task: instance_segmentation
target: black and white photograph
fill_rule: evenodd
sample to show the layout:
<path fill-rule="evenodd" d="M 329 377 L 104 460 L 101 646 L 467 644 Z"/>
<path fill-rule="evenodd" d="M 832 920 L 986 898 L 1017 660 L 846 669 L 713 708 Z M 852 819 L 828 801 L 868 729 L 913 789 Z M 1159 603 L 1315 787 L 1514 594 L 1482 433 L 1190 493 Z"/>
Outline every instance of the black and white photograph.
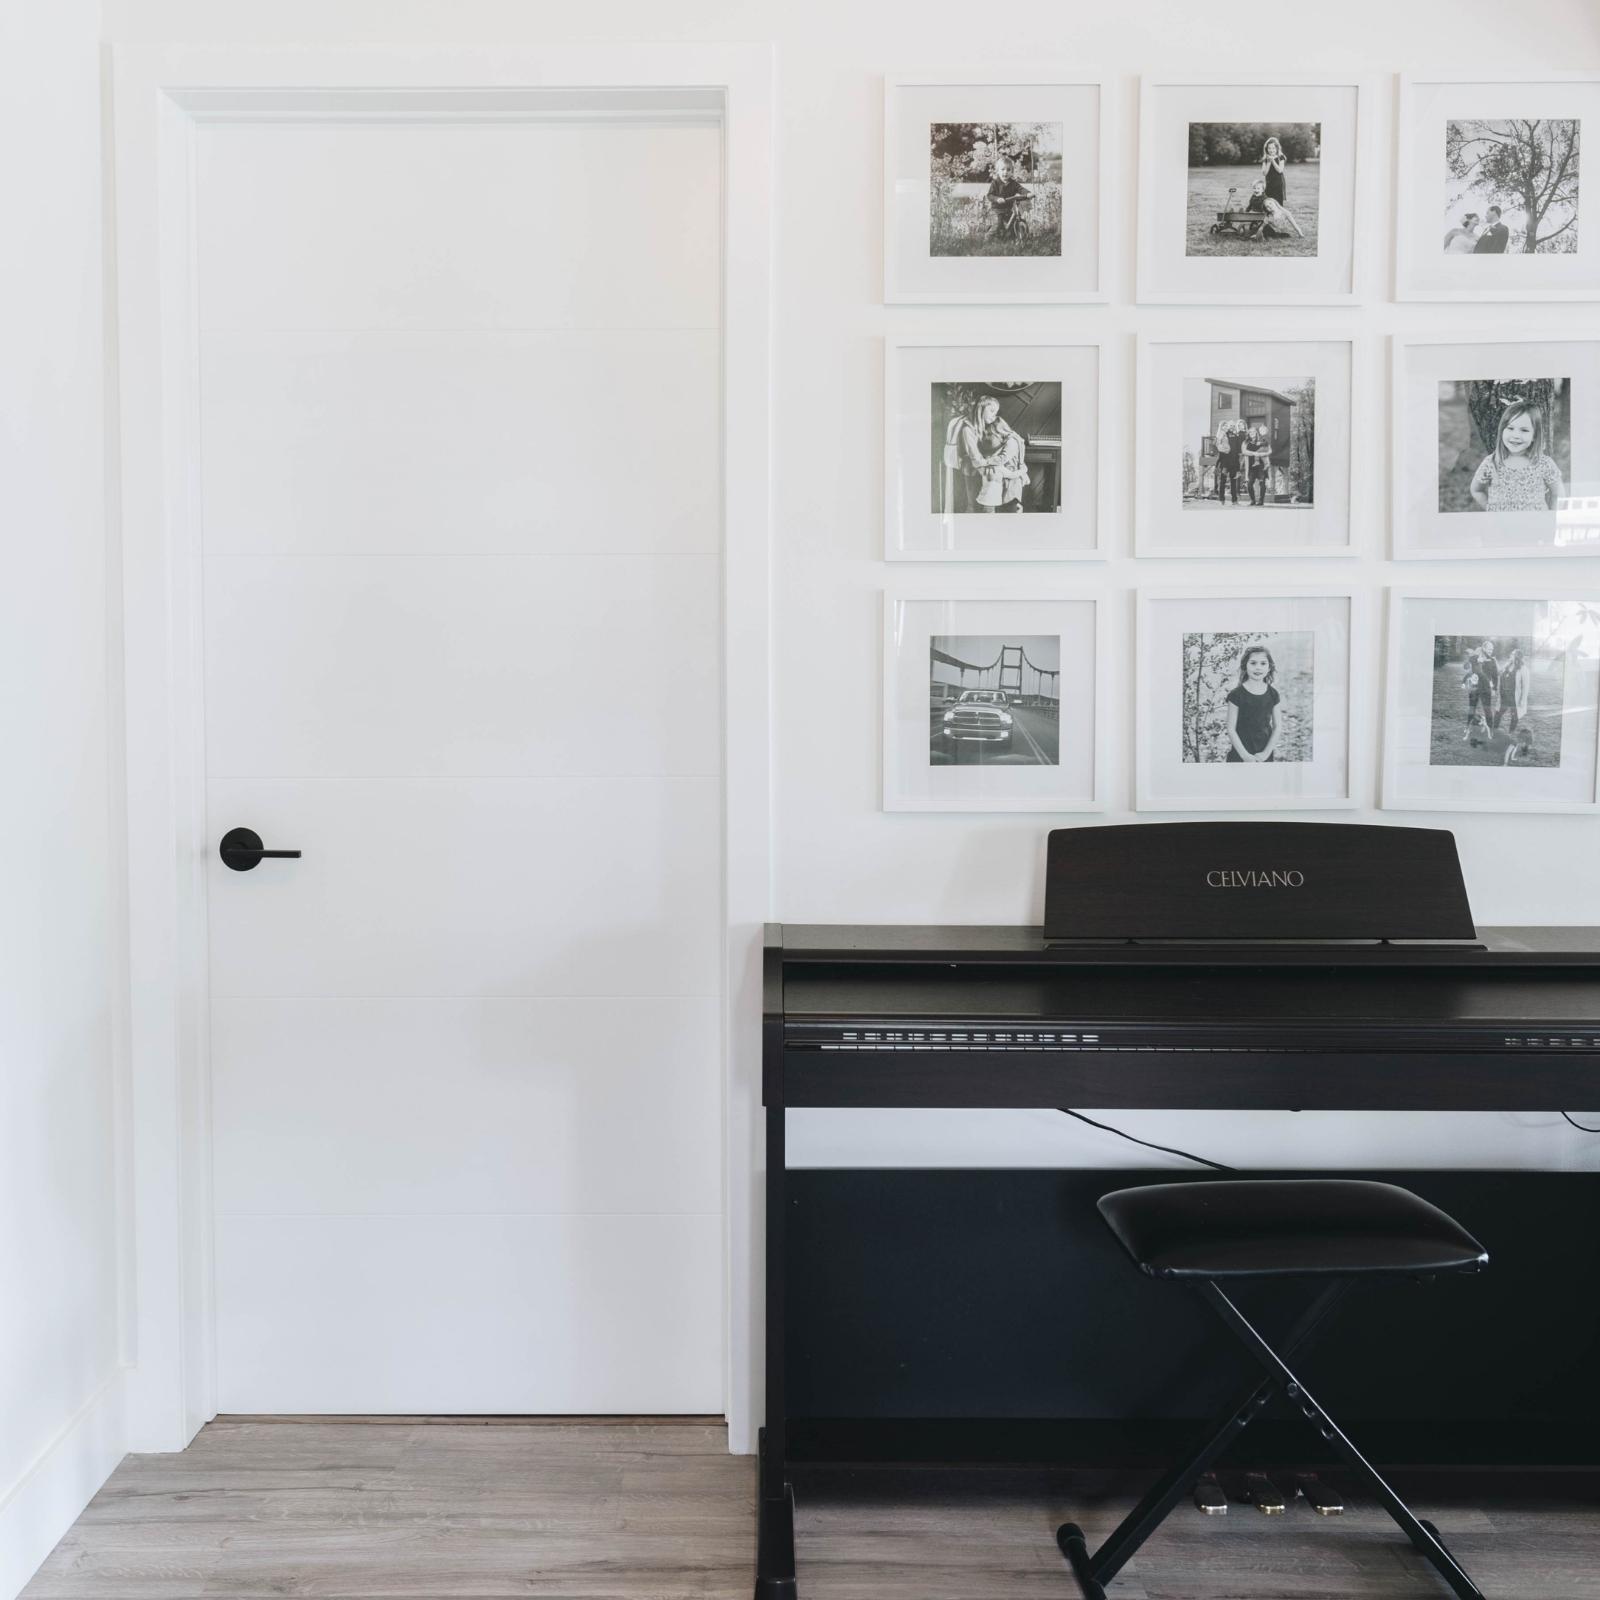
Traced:
<path fill-rule="evenodd" d="M 941 515 L 1052 514 L 1061 507 L 1062 431 L 1062 386 L 1059 382 L 981 381 L 972 383 L 934 382 L 931 387 L 931 496 L 934 510 Z"/>
<path fill-rule="evenodd" d="M 1439 512 L 1556 512 L 1571 478 L 1571 382 L 1568 378 L 1514 377 L 1501 379 L 1445 380 L 1438 384 L 1439 428 Z"/>
<path fill-rule="evenodd" d="M 947 599 L 884 596 L 884 808 L 890 810 L 1001 811 L 1086 811 L 1103 809 L 1107 779 L 1104 650 L 1100 597 L 1081 590 L 1060 598 Z"/>
<path fill-rule="evenodd" d="M 1446 255 L 1575 254 L 1579 247 L 1580 118 L 1448 119 L 1444 132 L 1443 251 Z"/>
<path fill-rule="evenodd" d="M 1186 377 L 1183 381 L 1184 430 L 1182 503 L 1185 510 L 1209 510 L 1228 505 L 1267 509 L 1313 506 L 1315 498 L 1316 381 L 1313 376 Z"/>
<path fill-rule="evenodd" d="M 1004 637 L 935 635 L 929 646 L 929 760 L 932 765 L 968 764 L 1053 766 L 1059 763 L 1061 691 L 1061 640 L 1047 635 Z"/>
<path fill-rule="evenodd" d="M 1059 122 L 945 122 L 929 126 L 929 249 L 932 256 L 1061 256 L 1063 224 L 1063 128 Z"/>
<path fill-rule="evenodd" d="M 1320 209 L 1321 125 L 1314 122 L 1251 123 L 1191 122 L 1188 129 L 1188 184 L 1185 252 L 1190 256 L 1315 256 L 1318 252 L 1318 221 Z"/>
<path fill-rule="evenodd" d="M 1435 634 L 1433 641 L 1434 664 L 1429 759 L 1433 766 L 1478 766 L 1559 767 L 1561 758 L 1566 653 L 1539 649 L 1532 635 Z"/>
<path fill-rule="evenodd" d="M 1300 630 L 1268 633 L 1186 633 L 1182 645 L 1183 680 L 1182 755 L 1184 763 L 1287 763 L 1312 761 L 1314 745 L 1315 632 Z"/>

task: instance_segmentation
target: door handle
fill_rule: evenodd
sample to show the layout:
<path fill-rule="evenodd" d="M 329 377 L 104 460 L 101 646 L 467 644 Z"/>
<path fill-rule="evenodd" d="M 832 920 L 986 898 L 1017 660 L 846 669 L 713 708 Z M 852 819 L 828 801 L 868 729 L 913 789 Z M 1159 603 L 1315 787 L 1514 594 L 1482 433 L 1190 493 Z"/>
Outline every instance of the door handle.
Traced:
<path fill-rule="evenodd" d="M 219 855 L 224 864 L 232 870 L 241 872 L 253 870 L 263 858 L 301 858 L 302 851 L 298 849 L 265 849 L 260 835 L 248 828 L 240 827 L 232 829 L 224 835 L 219 845 Z"/>

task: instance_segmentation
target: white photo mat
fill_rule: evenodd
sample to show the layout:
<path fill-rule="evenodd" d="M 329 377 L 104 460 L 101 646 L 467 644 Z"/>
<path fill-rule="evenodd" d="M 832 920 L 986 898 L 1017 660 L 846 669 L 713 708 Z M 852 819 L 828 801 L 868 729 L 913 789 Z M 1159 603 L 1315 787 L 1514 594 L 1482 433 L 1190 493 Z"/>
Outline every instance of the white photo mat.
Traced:
<path fill-rule="evenodd" d="M 1594 153 L 1600 140 L 1600 74 L 1550 73 L 1510 79 L 1401 75 L 1396 200 L 1396 298 L 1401 301 L 1600 300 L 1600 179 L 1594 178 Z M 1576 250 L 1527 253 L 1512 246 L 1503 252 L 1455 254 L 1446 250 L 1446 239 L 1469 210 L 1486 216 L 1497 191 L 1451 173 L 1447 165 L 1447 131 L 1451 123 L 1514 121 L 1520 119 L 1541 124 L 1576 120 L 1589 145 L 1589 176 L 1583 177 L 1581 161 L 1577 195 Z M 1508 194 L 1497 194 L 1514 227 L 1520 227 L 1522 213 Z M 1541 230 L 1562 225 L 1548 210 Z"/>
<path fill-rule="evenodd" d="M 1141 590 L 1138 597 L 1136 755 L 1136 807 L 1139 811 L 1341 809 L 1357 805 L 1360 753 L 1353 726 L 1365 701 L 1360 680 L 1369 651 L 1363 598 L 1345 590 L 1287 587 L 1273 590 Z M 1265 644 L 1275 665 L 1285 759 L 1255 763 L 1226 756 L 1227 696 L 1235 691 L 1245 658 Z"/>
<path fill-rule="evenodd" d="M 1354 553 L 1351 516 L 1351 422 L 1357 347 L 1352 339 L 1235 338 L 1220 334 L 1213 338 L 1139 338 L 1137 362 L 1135 554 L 1141 557 L 1345 556 Z M 1203 485 L 1214 483 L 1214 460 L 1203 455 L 1205 438 L 1214 438 L 1218 407 L 1240 380 L 1256 380 L 1271 390 L 1273 378 L 1285 385 L 1313 381 L 1315 460 L 1313 503 L 1253 506 L 1245 499 L 1223 506 L 1210 497 L 1185 493 L 1184 456 L 1191 454 Z M 1205 393 L 1210 402 L 1204 429 L 1191 416 L 1194 395 Z M 1273 415 L 1288 411 L 1275 399 L 1268 402 Z M 1249 485 L 1242 475 L 1237 486 L 1241 498 Z"/>
<path fill-rule="evenodd" d="M 1393 551 L 1396 559 L 1600 556 L 1600 338 L 1561 338 L 1544 331 L 1512 336 L 1498 325 L 1489 337 L 1458 334 L 1395 336 L 1393 348 Z M 1440 509 L 1446 495 L 1459 503 L 1462 480 L 1495 441 L 1474 438 L 1464 398 L 1454 387 L 1463 383 L 1520 378 L 1564 379 L 1569 386 L 1564 418 L 1566 469 L 1561 499 L 1551 511 Z"/>
<path fill-rule="evenodd" d="M 887 76 L 885 83 L 884 144 L 884 299 L 887 304 L 1101 303 L 1109 298 L 1111 202 L 1117 168 L 1111 143 L 1113 90 L 1110 80 L 1063 63 L 1040 61 L 1006 68 L 952 69 Z M 1061 157 L 1059 252 L 1042 255 L 935 254 L 931 240 L 933 185 L 930 133 L 935 124 L 1038 124 L 1060 133 Z M 982 199 L 964 193 L 964 203 Z"/>
<path fill-rule="evenodd" d="M 1368 127 L 1373 96 L 1360 79 L 1341 80 L 1285 74 L 1267 78 L 1241 76 L 1144 77 L 1140 85 L 1137 301 L 1149 304 L 1343 304 L 1355 302 L 1363 292 L 1364 264 L 1372 256 L 1356 235 L 1372 167 Z M 1290 212 L 1315 177 L 1314 254 L 1287 254 L 1223 234 L 1224 254 L 1189 254 L 1192 228 L 1210 235 L 1207 220 L 1225 207 L 1227 187 L 1238 186 L 1237 205 L 1247 204 L 1259 152 L 1243 152 L 1231 181 L 1218 169 L 1195 168 L 1193 184 L 1189 162 L 1189 125 L 1226 122 L 1320 124 L 1320 159 L 1288 165 L 1285 203 Z M 1222 192 L 1214 205 L 1207 200 L 1214 180 Z"/>
<path fill-rule="evenodd" d="M 1019 812 L 1083 812 L 1104 810 L 1107 779 L 1106 638 L 1108 608 L 1097 591 L 1037 598 L 937 598 L 887 592 L 884 597 L 883 806 L 886 811 Z M 964 687 L 989 695 L 999 681 L 994 667 L 1003 643 L 1011 660 L 1022 649 L 1023 707 L 1007 706 L 1014 720 L 1008 748 L 984 747 L 943 733 L 944 714 L 958 703 Z M 1038 667 L 1055 671 L 1058 709 L 1054 717 L 1033 703 L 1051 685 L 1038 677 Z M 949 664 L 952 659 L 986 671 L 961 671 Z"/>
<path fill-rule="evenodd" d="M 1113 478 L 1108 459 L 1110 431 L 1102 425 L 1105 346 L 1099 339 L 1001 343 L 929 337 L 888 337 L 885 342 L 885 560 L 972 561 L 1102 559 L 1102 535 Z M 1057 386 L 1058 394 L 1019 395 L 1017 408 L 1009 395 L 998 395 L 1003 410 L 1015 411 L 1018 429 L 1033 440 L 1030 418 L 1054 405 L 1053 438 L 1044 451 L 1055 456 L 1054 466 L 1035 467 L 1026 492 L 1031 498 L 1054 482 L 1057 510 L 989 513 L 951 509 L 962 501 L 962 487 L 944 461 L 953 395 L 944 386 L 977 387 L 995 381 Z"/>
<path fill-rule="evenodd" d="M 1587 812 L 1597 810 L 1597 733 L 1600 729 L 1600 595 L 1555 597 L 1452 590 L 1397 589 L 1390 590 L 1382 806 L 1387 809 L 1517 812 Z M 1487 740 L 1477 728 L 1465 664 L 1473 634 L 1492 644 L 1497 676 L 1514 643 L 1531 643 L 1526 711 L 1528 750 L 1520 759 L 1505 759 L 1518 741 L 1494 688 L 1487 689 Z"/>

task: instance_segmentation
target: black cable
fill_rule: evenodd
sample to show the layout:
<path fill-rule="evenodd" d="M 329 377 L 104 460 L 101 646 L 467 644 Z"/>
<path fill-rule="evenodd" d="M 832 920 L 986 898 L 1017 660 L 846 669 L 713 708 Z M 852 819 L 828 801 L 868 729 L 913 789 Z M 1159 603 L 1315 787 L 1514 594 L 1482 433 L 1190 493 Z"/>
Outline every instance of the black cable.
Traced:
<path fill-rule="evenodd" d="M 1562 1111 L 1558 1113 L 1572 1126 L 1587 1133 L 1600 1134 L 1600 1128 L 1592 1127 L 1579 1123 L 1568 1112 Z"/>
<path fill-rule="evenodd" d="M 1171 1154 L 1203 1166 L 1223 1172 L 1231 1172 L 1238 1170 L 1230 1166 L 1184 1150 L 1157 1144 L 1139 1138 L 1122 1130 L 1097 1121 L 1078 1111 L 1067 1108 L 1056 1108 L 1060 1113 L 1077 1119 L 1094 1128 L 1111 1133 L 1125 1140 L 1159 1152 Z"/>

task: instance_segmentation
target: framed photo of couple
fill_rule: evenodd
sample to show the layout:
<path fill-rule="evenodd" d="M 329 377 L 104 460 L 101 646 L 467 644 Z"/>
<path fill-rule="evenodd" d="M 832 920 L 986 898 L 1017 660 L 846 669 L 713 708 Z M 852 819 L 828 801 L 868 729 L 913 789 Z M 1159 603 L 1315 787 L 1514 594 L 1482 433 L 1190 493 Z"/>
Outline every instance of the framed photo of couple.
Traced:
<path fill-rule="evenodd" d="M 885 159 L 884 298 L 887 303 L 1046 303 L 1103 302 L 1109 295 L 1111 90 L 1107 79 L 1047 61 L 1022 64 L 1010 70 L 965 68 L 888 77 L 885 88 Z"/>
<path fill-rule="evenodd" d="M 1397 337 L 1393 353 L 1394 554 L 1397 559 L 1600 556 L 1600 340 L 1504 333 L 1497 319 L 1494 333 Z"/>
<path fill-rule="evenodd" d="M 1337 304 L 1354 302 L 1363 288 L 1357 219 L 1372 163 L 1367 150 L 1370 94 L 1358 81 L 1293 76 L 1143 78 L 1140 93 L 1140 169 L 1138 195 L 1138 300 L 1145 303 L 1238 304 L 1270 303 Z"/>
<path fill-rule="evenodd" d="M 1600 597 L 1401 590 L 1390 591 L 1388 662 L 1389 691 L 1385 727 L 1382 805 L 1391 809 L 1580 812 L 1600 810 L 1597 770 L 1600 685 Z"/>
<path fill-rule="evenodd" d="M 1582 169 L 1583 144 L 1600 130 L 1600 75 L 1548 73 L 1517 79 L 1482 80 L 1403 75 L 1400 92 L 1397 204 L 1396 297 L 1401 300 L 1600 300 L 1600 192 L 1591 197 Z"/>
<path fill-rule="evenodd" d="M 1113 477 L 1107 461 L 1110 430 L 1102 426 L 1101 381 L 1105 347 L 1097 340 L 995 344 L 944 339 L 890 337 L 885 344 L 885 558 L 891 560 L 1045 560 L 1101 557 L 1100 531 Z"/>
<path fill-rule="evenodd" d="M 1136 808 L 1142 811 L 1340 809 L 1357 804 L 1359 748 L 1351 726 L 1364 697 L 1359 681 L 1372 657 L 1361 598 L 1349 592 L 1287 586 L 1276 590 L 1142 590 L 1138 598 Z"/>

